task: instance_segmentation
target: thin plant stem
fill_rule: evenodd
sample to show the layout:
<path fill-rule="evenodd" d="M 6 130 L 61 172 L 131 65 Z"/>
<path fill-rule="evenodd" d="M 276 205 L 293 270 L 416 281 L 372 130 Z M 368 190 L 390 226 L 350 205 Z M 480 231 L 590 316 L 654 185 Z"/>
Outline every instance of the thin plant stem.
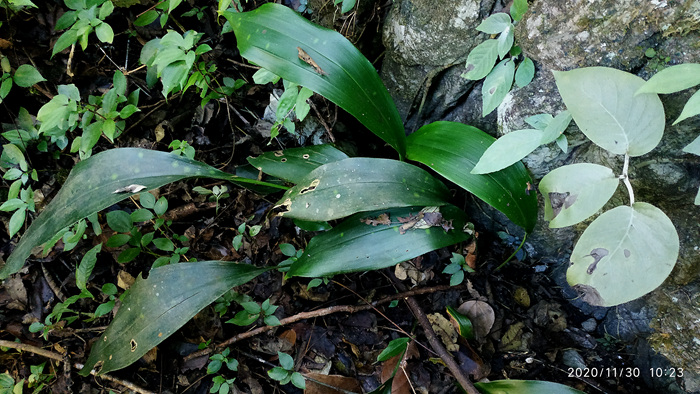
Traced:
<path fill-rule="evenodd" d="M 527 232 L 523 237 L 523 239 L 517 249 L 500 265 L 494 270 L 494 273 L 498 271 L 508 263 L 518 252 L 523 246 L 525 241 L 527 237 Z"/>

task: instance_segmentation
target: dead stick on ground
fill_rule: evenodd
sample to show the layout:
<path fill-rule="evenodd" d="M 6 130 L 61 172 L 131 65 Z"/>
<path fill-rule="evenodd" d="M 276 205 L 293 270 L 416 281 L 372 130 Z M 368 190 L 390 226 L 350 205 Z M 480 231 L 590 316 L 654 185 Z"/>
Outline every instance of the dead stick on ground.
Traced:
<path fill-rule="evenodd" d="M 437 337 L 425 313 L 412 296 L 405 297 L 406 302 L 418 321 L 425 333 L 427 338 L 433 349 L 440 357 L 463 389 L 469 394 L 480 394 L 468 377 L 462 371 L 449 353 L 445 348 L 442 343 Z M 403 292 L 407 288 L 390 273 L 392 280 L 398 289 Z"/>
<path fill-rule="evenodd" d="M 352 313 L 371 309 L 379 305 L 391 302 L 391 301 L 415 295 L 427 294 L 457 288 L 453 286 L 443 285 L 431 287 L 416 289 L 387 297 L 367 305 L 344 305 L 329 307 L 308 312 L 303 312 L 280 320 L 280 326 L 290 324 L 302 320 L 341 312 Z M 187 361 L 210 354 L 216 350 L 222 349 L 237 342 L 260 334 L 278 327 L 278 326 L 263 326 L 234 336 L 215 346 L 192 353 L 183 358 Z"/>
<path fill-rule="evenodd" d="M 22 343 L 4 340 L 0 340 L 0 347 L 12 348 L 15 349 L 33 353 L 56 361 L 69 363 L 70 360 L 66 357 L 64 357 L 57 353 L 34 346 Z M 107 374 L 100 374 L 99 377 L 103 379 L 111 381 L 138 393 L 147 394 L 156 394 L 153 392 L 142 388 L 130 382 L 116 378 Z M 85 366 L 79 363 L 75 363 L 71 365 L 77 369 L 81 369 Z M 98 376 L 94 369 L 90 371 L 91 375 Z"/>

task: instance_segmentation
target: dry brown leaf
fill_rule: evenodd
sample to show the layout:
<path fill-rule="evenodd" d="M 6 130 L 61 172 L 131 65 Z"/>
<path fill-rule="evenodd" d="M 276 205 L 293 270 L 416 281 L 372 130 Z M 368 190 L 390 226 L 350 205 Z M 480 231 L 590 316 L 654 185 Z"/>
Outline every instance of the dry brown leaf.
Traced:
<path fill-rule="evenodd" d="M 304 391 L 305 394 L 343 394 L 343 392 L 317 383 L 309 379 L 313 379 L 342 390 L 358 393 L 362 392 L 361 386 L 358 380 L 354 378 L 337 375 L 328 375 L 311 372 L 306 374 L 306 377 L 311 378 L 306 380 L 306 388 Z"/>
<path fill-rule="evenodd" d="M 530 298 L 528 293 L 526 289 L 522 287 L 518 286 L 515 290 L 514 292 L 514 296 L 513 296 L 516 303 L 524 307 L 528 308 L 530 305 Z"/>
<path fill-rule="evenodd" d="M 131 285 L 135 282 L 135 278 L 130 274 L 124 270 L 120 270 L 118 273 L 117 282 L 117 286 L 122 289 L 127 290 L 129 289 Z"/>
<path fill-rule="evenodd" d="M 453 352 L 459 350 L 459 347 L 457 343 L 459 335 L 450 321 L 441 314 L 440 313 L 428 314 L 427 317 L 434 331 L 441 339 L 447 350 Z"/>
<path fill-rule="evenodd" d="M 477 241 L 476 243 L 477 234 L 470 241 L 468 245 L 466 246 L 465 250 L 467 254 L 465 257 L 465 261 L 468 266 L 473 269 L 476 269 L 476 260 L 477 256 L 476 251 Z"/>
<path fill-rule="evenodd" d="M 394 376 L 391 393 L 394 394 L 412 394 L 411 386 L 409 383 L 407 375 L 408 375 L 411 368 L 407 363 L 407 360 L 419 357 L 419 353 L 416 345 L 414 341 L 410 341 L 403 355 L 399 354 L 387 360 L 382 363 L 382 369 L 380 379 L 383 384 L 393 376 Z M 397 364 L 399 364 L 398 371 L 397 368 Z M 394 375 L 394 370 L 397 373 Z"/>
<path fill-rule="evenodd" d="M 295 331 L 291 329 L 284 331 L 283 333 L 279 335 L 279 338 L 285 340 L 291 344 L 293 347 L 295 344 L 297 339 L 297 335 Z"/>
<path fill-rule="evenodd" d="M 481 340 L 487 336 L 493 326 L 495 319 L 495 314 L 493 308 L 486 302 L 475 300 L 471 300 L 464 303 L 457 308 L 458 312 L 468 317 L 472 323 L 474 334 L 477 340 Z"/>
<path fill-rule="evenodd" d="M 387 213 L 382 213 L 375 219 L 370 218 L 370 217 L 362 219 L 361 218 L 361 222 L 365 223 L 365 224 L 374 226 L 381 225 L 390 225 L 391 223 L 390 217 Z"/>
<path fill-rule="evenodd" d="M 360 358 L 361 354 L 359 348 L 356 344 L 352 343 L 345 338 L 343 338 L 342 341 L 350 346 L 351 352 L 358 358 Z"/>

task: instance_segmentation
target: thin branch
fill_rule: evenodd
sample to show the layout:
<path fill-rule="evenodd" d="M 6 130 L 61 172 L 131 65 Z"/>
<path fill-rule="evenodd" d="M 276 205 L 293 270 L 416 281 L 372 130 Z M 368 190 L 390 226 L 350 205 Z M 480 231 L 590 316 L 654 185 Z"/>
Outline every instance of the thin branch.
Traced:
<path fill-rule="evenodd" d="M 3 347 L 15 349 L 32 353 L 60 362 L 70 363 L 69 357 L 64 357 L 57 353 L 40 348 L 35 346 L 22 343 L 4 340 L 0 340 L 0 347 Z M 153 392 L 142 388 L 130 382 L 105 374 L 100 374 L 99 377 L 106 380 L 116 383 L 138 393 L 145 394 L 156 394 Z M 78 370 L 83 369 L 84 365 L 80 363 L 73 363 L 72 366 Z M 90 371 L 90 375 L 98 376 L 96 371 L 94 369 Z"/>
<path fill-rule="evenodd" d="M 384 304 L 396 300 L 415 295 L 427 294 L 457 288 L 449 285 L 442 285 L 432 287 L 416 289 L 383 298 L 383 299 L 364 305 L 342 305 L 329 307 L 308 312 L 303 312 L 280 320 L 280 326 L 263 326 L 234 336 L 219 344 L 212 347 L 200 350 L 184 357 L 184 361 L 187 361 L 210 354 L 216 350 L 222 349 L 242 340 L 253 337 L 281 326 L 287 325 L 298 321 L 342 312 L 351 314 L 366 310 L 372 309 L 378 305 Z"/>
<path fill-rule="evenodd" d="M 433 348 L 438 354 L 449 370 L 460 385 L 468 394 L 479 394 L 479 392 L 466 375 L 465 375 L 437 337 L 425 313 L 413 297 L 405 297 L 406 302 L 423 329 L 429 342 Z M 392 275 L 390 275 L 396 286 L 400 291 L 404 291 L 406 287 Z"/>

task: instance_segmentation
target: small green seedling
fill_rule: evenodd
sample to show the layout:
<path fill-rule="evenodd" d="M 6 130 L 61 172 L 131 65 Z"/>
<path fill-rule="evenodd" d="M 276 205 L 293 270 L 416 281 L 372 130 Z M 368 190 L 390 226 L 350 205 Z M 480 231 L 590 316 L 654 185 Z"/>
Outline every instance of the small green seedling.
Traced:
<path fill-rule="evenodd" d="M 254 323 L 258 318 L 263 317 L 264 324 L 271 326 L 277 326 L 281 324 L 278 318 L 274 314 L 278 307 L 271 304 L 269 298 L 261 304 L 251 301 L 241 302 L 240 304 L 244 309 L 243 311 L 239 311 L 234 317 L 226 322 L 242 326 L 246 326 Z"/>
<path fill-rule="evenodd" d="M 210 362 L 207 368 L 207 374 L 215 374 L 219 372 L 221 368 L 225 365 L 230 371 L 237 371 L 239 362 L 234 358 L 229 358 L 230 350 L 231 349 L 227 348 L 220 353 L 210 356 Z"/>
<path fill-rule="evenodd" d="M 60 30 L 69 29 L 60 36 L 54 45 L 52 56 L 62 51 L 72 45 L 79 43 L 83 51 L 87 48 L 89 34 L 94 31 L 101 42 L 112 43 L 114 36 L 114 32 L 110 25 L 103 21 L 114 11 L 114 6 L 111 1 L 99 0 L 65 0 L 65 4 L 71 10 L 66 12 L 60 17 L 56 23 L 55 30 Z"/>
<path fill-rule="evenodd" d="M 450 280 L 450 286 L 456 286 L 462 283 L 465 276 L 465 272 L 474 272 L 474 270 L 466 264 L 465 257 L 460 254 L 453 252 L 449 263 L 442 272 L 451 275 Z"/>
<path fill-rule="evenodd" d="M 305 379 L 301 373 L 294 371 L 294 361 L 292 357 L 286 353 L 278 352 L 279 361 L 281 366 L 279 367 L 275 367 L 268 371 L 268 376 L 271 378 L 280 382 L 280 384 L 285 385 L 291 382 L 295 386 L 303 390 L 306 388 Z"/>
<path fill-rule="evenodd" d="M 36 365 L 30 366 L 30 375 L 27 379 L 29 389 L 33 388 L 32 394 L 40 393 L 54 377 L 54 374 L 47 374 L 43 373 L 45 367 L 46 362 Z"/>
<path fill-rule="evenodd" d="M 216 201 L 216 212 L 218 215 L 219 205 L 219 200 L 224 198 L 228 198 L 230 196 L 228 192 L 228 187 L 224 185 L 225 186 L 215 186 L 210 190 L 200 186 L 194 187 L 192 190 L 202 195 L 209 195 L 209 201 Z"/>
<path fill-rule="evenodd" d="M 243 239 L 246 233 L 247 226 L 245 222 L 240 224 L 237 229 L 238 233 L 234 238 L 232 242 L 234 250 L 238 251 L 241 247 L 243 243 Z M 256 225 L 248 227 L 247 236 L 250 238 L 254 238 L 260 231 L 262 227 L 261 225 Z M 253 218 L 251 217 L 249 220 Z"/>

